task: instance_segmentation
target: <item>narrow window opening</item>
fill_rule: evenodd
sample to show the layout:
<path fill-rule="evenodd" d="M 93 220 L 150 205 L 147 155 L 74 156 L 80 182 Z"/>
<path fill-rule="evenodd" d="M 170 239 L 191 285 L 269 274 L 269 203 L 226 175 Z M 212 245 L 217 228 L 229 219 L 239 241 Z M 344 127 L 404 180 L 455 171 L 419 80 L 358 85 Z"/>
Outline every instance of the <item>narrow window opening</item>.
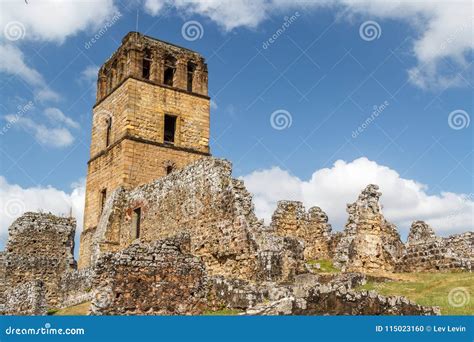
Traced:
<path fill-rule="evenodd" d="M 169 115 L 165 115 L 164 122 L 164 142 L 174 144 L 175 140 L 176 122 L 177 117 L 175 116 Z"/>
<path fill-rule="evenodd" d="M 176 60 L 175 58 L 170 56 L 166 58 L 164 68 L 164 84 L 169 86 L 173 86 L 174 80 L 174 76 L 176 68 Z"/>
<path fill-rule="evenodd" d="M 105 206 L 106 198 L 107 194 L 107 190 L 105 187 L 102 191 L 101 189 L 100 199 L 101 207 L 101 212 L 100 210 L 101 214 Z"/>
<path fill-rule="evenodd" d="M 106 121 L 106 146 L 107 148 L 110 144 L 111 135 L 112 125 L 112 120 L 111 118 L 107 118 Z"/>
<path fill-rule="evenodd" d="M 166 174 L 169 175 L 172 171 L 173 173 L 173 166 L 169 165 L 166 167 Z"/>
<path fill-rule="evenodd" d="M 143 60 L 142 65 L 142 77 L 146 79 L 150 79 L 151 65 L 151 53 L 149 49 L 146 49 L 145 51 Z"/>
<path fill-rule="evenodd" d="M 141 208 L 137 208 L 133 210 L 132 225 L 134 232 L 135 236 L 135 240 L 136 239 L 140 238 L 140 230 L 141 212 Z"/>
<path fill-rule="evenodd" d="M 196 67 L 196 66 L 194 63 L 190 62 L 188 62 L 187 69 L 187 90 L 190 92 L 194 91 L 193 90 L 193 82 L 194 74 Z"/>

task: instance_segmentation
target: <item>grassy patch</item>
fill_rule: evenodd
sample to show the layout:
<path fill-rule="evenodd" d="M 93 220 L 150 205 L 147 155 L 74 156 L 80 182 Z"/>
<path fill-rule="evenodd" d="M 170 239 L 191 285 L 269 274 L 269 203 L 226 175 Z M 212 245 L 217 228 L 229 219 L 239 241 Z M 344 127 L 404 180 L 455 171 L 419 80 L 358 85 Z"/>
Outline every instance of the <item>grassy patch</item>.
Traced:
<path fill-rule="evenodd" d="M 237 315 L 243 312 L 242 310 L 223 308 L 225 309 L 222 309 L 214 311 L 208 310 L 204 311 L 203 315 L 212 316 L 228 316 Z"/>
<path fill-rule="evenodd" d="M 47 311 L 47 315 L 52 315 L 56 314 L 59 310 L 57 309 L 48 309 Z"/>
<path fill-rule="evenodd" d="M 90 302 L 85 302 L 80 304 L 65 308 L 61 309 L 55 311 L 52 315 L 67 316 L 74 316 L 87 315 L 91 302 L 89 301 Z M 49 310 L 48 313 L 49 315 Z"/>
<path fill-rule="evenodd" d="M 321 273 L 336 273 L 341 271 L 333 265 L 332 261 L 324 259 L 319 259 L 321 260 L 309 260 L 307 263 L 312 269 L 314 272 Z M 319 263 L 320 267 L 318 270 L 316 267 L 317 263 L 318 265 Z"/>
<path fill-rule="evenodd" d="M 390 275 L 391 281 L 383 282 L 370 281 L 366 284 L 357 288 L 359 290 L 374 290 L 383 295 L 400 295 L 406 297 L 420 305 L 431 306 L 439 306 L 443 315 L 474 315 L 474 299 L 469 297 L 474 296 L 474 275 L 471 273 L 407 273 Z M 465 303 L 464 305 L 457 307 L 450 304 L 449 295 L 453 289 L 458 289 L 458 295 L 450 296 L 453 298 L 452 303 L 457 304 Z"/>

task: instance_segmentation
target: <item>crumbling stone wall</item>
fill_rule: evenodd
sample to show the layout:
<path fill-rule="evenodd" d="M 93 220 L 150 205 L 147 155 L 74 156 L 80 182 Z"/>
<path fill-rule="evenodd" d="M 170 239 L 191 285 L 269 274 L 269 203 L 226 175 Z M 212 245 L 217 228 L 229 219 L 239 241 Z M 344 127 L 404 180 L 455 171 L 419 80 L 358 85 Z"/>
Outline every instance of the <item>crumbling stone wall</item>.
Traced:
<path fill-rule="evenodd" d="M 36 280 L 41 280 L 44 284 L 46 304 L 51 307 L 58 306 L 62 299 L 60 288 L 61 277 L 64 273 L 74 270 L 76 265 L 73 255 L 75 226 L 75 219 L 59 217 L 49 214 L 27 212 L 12 223 L 9 229 L 9 238 L 6 246 L 5 261 L 5 284 L 9 289 Z"/>
<path fill-rule="evenodd" d="M 6 285 L 6 269 L 5 271 L 6 262 L 5 257 L 6 259 L 6 255 L 4 252 L 0 252 L 0 313 L 3 312 L 6 298 L 5 296 L 5 292 L 7 288 Z"/>
<path fill-rule="evenodd" d="M 474 234 L 470 232 L 462 234 L 453 235 L 447 238 L 438 237 L 430 226 L 426 223 L 422 221 L 415 221 L 412 225 L 409 233 L 405 251 L 397 266 L 399 271 L 410 272 L 433 271 L 466 270 L 471 270 L 474 256 L 473 248 Z"/>
<path fill-rule="evenodd" d="M 45 284 L 40 280 L 30 280 L 13 287 L 7 289 L 5 293 L 5 302 L 1 314 L 10 315 L 45 315 L 47 312 L 46 291 Z"/>
<path fill-rule="evenodd" d="M 162 315 L 177 314 L 184 315 L 201 313 L 206 306 L 207 282 L 204 264 L 197 258 L 190 254 L 190 235 L 182 234 L 175 237 L 154 242 L 150 244 L 137 242 L 117 253 L 109 253 L 102 255 L 96 266 L 96 272 L 93 280 L 94 294 L 90 313 L 98 315 L 110 314 L 119 315 Z"/>
<path fill-rule="evenodd" d="M 254 214 L 251 196 L 245 188 L 242 182 L 231 178 L 231 164 L 227 161 L 208 157 L 200 160 L 185 168 L 153 182 L 128 191 L 121 189 L 112 194 L 106 204 L 90 249 L 91 261 L 97 260 L 101 253 L 121 250 L 127 247 L 137 238 L 142 241 L 149 242 L 169 237 L 184 231 L 189 232 L 191 239 L 191 253 L 201 257 L 211 275 L 222 275 L 234 278 L 247 279 L 283 280 L 291 279 L 295 273 L 302 269 L 302 244 L 293 238 L 277 236 L 266 230 Z M 134 214 L 139 207 L 141 214 L 138 237 Z"/>
<path fill-rule="evenodd" d="M 85 268 L 83 269 L 75 270 L 64 273 L 61 278 L 60 283 L 60 292 L 62 297 L 61 302 L 58 307 L 62 308 L 71 306 L 79 304 L 88 301 L 92 300 L 92 281 L 94 270 L 90 268 Z"/>
<path fill-rule="evenodd" d="M 311 207 L 307 213 L 301 202 L 295 201 L 279 201 L 276 209 L 272 217 L 271 227 L 278 235 L 302 239 L 304 243 L 304 260 L 326 259 L 330 258 L 329 244 L 331 235 L 331 226 L 328 222 L 328 216 L 318 207 Z"/>
<path fill-rule="evenodd" d="M 272 284 L 266 284 L 266 288 L 262 286 L 256 290 L 265 293 L 265 300 L 247 309 L 245 313 L 249 315 L 368 315 L 440 315 L 439 307 L 426 307 L 418 305 L 404 297 L 396 296 L 382 296 L 373 291 L 356 291 L 355 287 L 366 282 L 365 275 L 356 273 L 344 273 L 332 276 L 328 279 L 315 275 L 299 275 L 293 284 L 285 286 L 276 286 Z M 233 292 L 240 292 L 237 287 Z"/>
<path fill-rule="evenodd" d="M 398 259 L 402 256 L 404 250 L 404 246 L 400 239 L 399 233 L 394 225 L 386 221 L 382 214 L 379 199 L 381 194 L 377 185 L 368 185 L 359 196 L 357 201 L 347 206 L 347 211 L 349 215 L 347 224 L 334 253 L 334 261 L 336 266 L 344 270 L 361 271 L 391 271 L 395 270 Z"/>

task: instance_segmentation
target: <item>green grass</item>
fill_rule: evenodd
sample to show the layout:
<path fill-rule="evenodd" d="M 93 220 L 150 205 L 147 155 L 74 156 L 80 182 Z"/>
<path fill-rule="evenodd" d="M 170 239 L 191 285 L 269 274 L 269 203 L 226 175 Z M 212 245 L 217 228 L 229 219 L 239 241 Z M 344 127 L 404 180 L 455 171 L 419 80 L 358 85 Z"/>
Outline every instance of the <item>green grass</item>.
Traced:
<path fill-rule="evenodd" d="M 87 315 L 91 302 L 89 301 L 90 302 L 85 302 L 80 304 L 65 308 L 57 310 L 50 310 L 48 311 L 48 315 L 50 314 L 49 311 L 55 311 L 51 313 L 51 315 L 64 316 L 74 316 Z"/>
<path fill-rule="evenodd" d="M 474 296 L 474 275 L 471 273 L 411 273 L 395 274 L 389 277 L 394 280 L 383 282 L 370 281 L 365 285 L 358 287 L 357 290 L 374 290 L 383 295 L 400 295 L 406 297 L 420 305 L 431 306 L 439 306 L 443 315 L 474 315 L 474 299 L 469 297 Z M 462 293 L 460 297 L 467 298 L 464 305 L 457 307 L 450 305 L 448 298 L 450 290 L 462 288 L 458 293 Z M 456 304 L 456 299 L 453 303 Z"/>
<path fill-rule="evenodd" d="M 237 314 L 244 312 L 241 310 L 223 308 L 225 309 L 222 309 L 214 311 L 208 310 L 204 311 L 203 315 L 210 316 L 226 316 L 239 315 Z"/>
<path fill-rule="evenodd" d="M 329 260 L 323 259 L 319 259 L 321 260 L 309 260 L 307 263 L 312 269 L 314 272 L 321 273 L 337 273 L 341 271 L 338 268 L 334 267 L 333 263 Z M 320 269 L 315 268 L 316 264 L 320 264 Z"/>

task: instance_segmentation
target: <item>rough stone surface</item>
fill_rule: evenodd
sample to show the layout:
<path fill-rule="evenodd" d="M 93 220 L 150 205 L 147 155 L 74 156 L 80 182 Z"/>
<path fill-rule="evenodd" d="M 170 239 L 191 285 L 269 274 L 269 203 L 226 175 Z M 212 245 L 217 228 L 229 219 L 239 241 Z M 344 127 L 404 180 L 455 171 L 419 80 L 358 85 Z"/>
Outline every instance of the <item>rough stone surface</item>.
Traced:
<path fill-rule="evenodd" d="M 433 230 L 429 225 L 422 221 L 415 221 L 412 225 L 408 236 L 407 247 L 397 266 L 399 271 L 408 272 L 435 271 L 439 271 L 462 270 L 471 271 L 474 260 L 474 233 L 470 232 L 462 234 L 453 235 L 446 238 L 436 236 Z"/>
<path fill-rule="evenodd" d="M 49 214 L 45 214 L 28 212 L 13 222 L 9 229 L 9 238 L 6 246 L 5 261 L 5 284 L 9 289 L 35 280 L 41 280 L 44 284 L 46 302 L 49 307 L 55 307 L 60 304 L 62 297 L 60 286 L 61 276 L 65 273 L 74 270 L 76 265 L 73 255 L 75 226 L 75 220 L 71 218 L 63 218 Z"/>
<path fill-rule="evenodd" d="M 201 313 L 206 301 L 207 288 L 204 264 L 197 258 L 189 254 L 190 244 L 189 236 L 184 234 L 175 237 L 147 244 L 137 242 L 120 252 L 104 254 L 96 265 L 96 271 L 93 282 L 94 294 L 90 313 L 98 315 L 110 314 L 119 315 L 142 315 L 197 314 Z"/>
<path fill-rule="evenodd" d="M 412 225 L 409 233 L 406 245 L 408 246 L 415 245 L 424 244 L 432 242 L 436 240 L 436 236 L 432 228 L 427 224 L 423 221 L 415 221 Z"/>
<path fill-rule="evenodd" d="M 210 275 L 221 275 L 233 278 L 261 280 L 289 280 L 303 268 L 303 244 L 294 238 L 279 236 L 264 228 L 254 214 L 251 196 L 245 188 L 242 182 L 231 177 L 231 164 L 227 161 L 208 157 L 201 159 L 185 168 L 153 182 L 128 191 L 120 189 L 110 195 L 95 233 L 91 240 L 89 255 L 93 264 L 102 253 L 121 251 L 136 240 L 149 242 L 173 236 L 179 232 L 189 232 L 191 239 L 191 253 L 202 258 Z M 139 236 L 133 222 L 134 213 L 139 207 L 141 212 Z"/>
<path fill-rule="evenodd" d="M 272 290 L 278 295 L 247 310 L 245 314 L 252 315 L 440 315 L 439 307 L 424 307 L 416 304 L 403 297 L 395 296 L 386 297 L 379 295 L 374 291 L 355 291 L 352 287 L 365 283 L 365 276 L 358 274 L 346 273 L 335 277 L 327 282 L 321 282 L 321 279 L 306 277 L 291 286 L 287 286 L 284 290 Z"/>
<path fill-rule="evenodd" d="M 1 313 L 7 315 L 44 315 L 47 313 L 46 290 L 43 282 L 39 280 L 30 280 L 11 288 L 7 289 L 5 294 L 6 300 Z"/>
<path fill-rule="evenodd" d="M 400 239 L 399 233 L 394 225 L 386 221 L 382 214 L 379 199 L 381 194 L 377 185 L 368 185 L 362 192 L 356 202 L 347 206 L 347 211 L 349 215 L 348 221 L 334 253 L 334 261 L 336 266 L 344 270 L 361 271 L 391 271 L 395 270 L 397 262 L 404 250 L 404 246 Z"/>
<path fill-rule="evenodd" d="M 328 216 L 318 207 L 311 207 L 307 213 L 301 202 L 293 201 L 279 201 L 276 209 L 272 217 L 271 227 L 275 230 L 278 235 L 299 238 L 304 242 L 304 258 L 307 260 L 322 259 L 326 259 L 330 258 L 330 252 L 329 245 L 331 234 L 331 226 L 328 222 Z"/>
<path fill-rule="evenodd" d="M 61 303 L 57 306 L 61 308 L 67 307 L 79 304 L 88 301 L 92 300 L 92 281 L 94 270 L 90 268 L 85 268 L 83 269 L 75 270 L 67 272 L 62 275 L 60 283 L 60 290 L 62 297 Z"/>

